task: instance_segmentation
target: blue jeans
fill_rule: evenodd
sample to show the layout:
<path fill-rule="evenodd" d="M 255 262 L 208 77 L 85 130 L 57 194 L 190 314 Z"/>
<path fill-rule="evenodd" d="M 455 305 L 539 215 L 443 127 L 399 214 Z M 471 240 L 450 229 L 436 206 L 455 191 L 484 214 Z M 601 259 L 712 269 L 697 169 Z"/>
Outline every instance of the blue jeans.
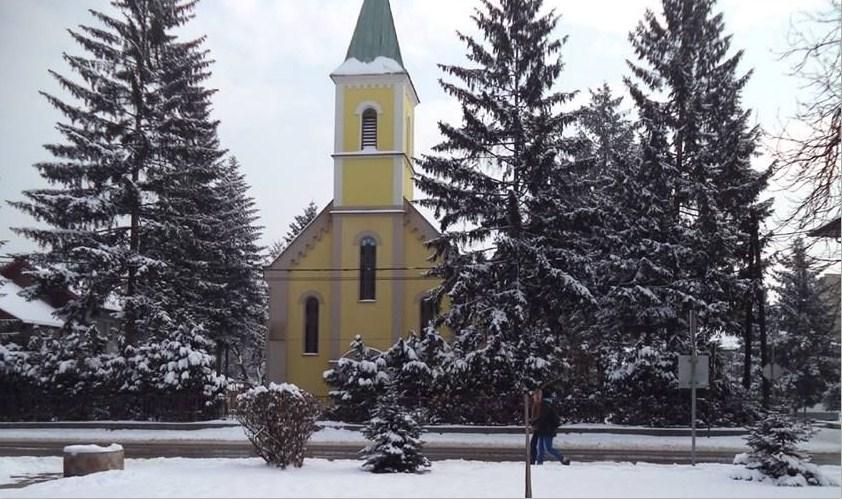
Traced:
<path fill-rule="evenodd" d="M 553 435 L 539 435 L 537 445 L 537 464 L 542 465 L 543 463 L 545 451 L 560 461 L 563 461 L 564 457 L 559 451 L 553 448 Z"/>

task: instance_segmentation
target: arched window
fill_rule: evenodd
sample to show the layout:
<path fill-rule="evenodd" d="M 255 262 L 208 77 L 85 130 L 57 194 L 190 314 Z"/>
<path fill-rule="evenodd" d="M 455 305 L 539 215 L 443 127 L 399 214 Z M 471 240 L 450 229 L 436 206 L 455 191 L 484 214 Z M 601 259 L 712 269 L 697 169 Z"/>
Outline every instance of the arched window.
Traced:
<path fill-rule="evenodd" d="M 420 327 L 419 332 L 424 331 L 428 326 L 430 322 L 434 319 L 437 312 L 435 299 L 429 297 L 421 298 L 420 307 Z"/>
<path fill-rule="evenodd" d="M 377 148 L 377 122 L 378 118 L 376 109 L 368 108 L 362 113 L 361 132 L 361 149 L 372 148 Z"/>
<path fill-rule="evenodd" d="M 305 324 L 304 353 L 309 354 L 318 354 L 319 332 L 319 300 L 315 297 L 308 297 L 305 302 Z"/>
<path fill-rule="evenodd" d="M 359 300 L 376 300 L 376 289 L 375 285 L 376 273 L 376 242 L 374 238 L 370 237 L 364 237 L 360 243 L 360 283 Z"/>

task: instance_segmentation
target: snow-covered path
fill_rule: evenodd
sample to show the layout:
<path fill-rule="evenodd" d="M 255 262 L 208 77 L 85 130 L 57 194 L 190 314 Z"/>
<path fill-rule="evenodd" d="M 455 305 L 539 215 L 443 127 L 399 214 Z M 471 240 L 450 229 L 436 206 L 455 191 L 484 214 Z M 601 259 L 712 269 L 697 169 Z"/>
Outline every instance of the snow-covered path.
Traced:
<path fill-rule="evenodd" d="M 53 481 L 15 490 L 2 490 L 0 496 L 9 498 L 28 497 L 399 497 L 523 497 L 523 465 L 515 463 L 495 463 L 464 461 L 435 462 L 430 472 L 422 475 L 377 475 L 360 471 L 360 461 L 307 460 L 301 469 L 280 470 L 268 467 L 259 459 L 175 459 L 127 460 L 125 470 Z M 783 498 L 840 497 L 840 487 L 783 488 L 764 484 L 731 480 L 729 475 L 740 468 L 731 465 L 703 464 L 694 468 L 689 466 L 615 463 L 575 463 L 567 468 L 554 464 L 533 468 L 533 492 L 535 497 L 663 497 L 686 498 L 696 497 Z M 59 470 L 61 461 L 56 458 L 38 458 L 44 461 L 38 466 L 42 471 L 52 463 Z M 840 480 L 840 466 L 824 466 L 823 471 Z M 14 458 L 0 458 L 0 471 L 12 465 Z"/>
<path fill-rule="evenodd" d="M 210 441 L 243 442 L 247 440 L 240 426 L 195 430 L 116 430 L 92 429 L 0 429 L 0 440 L 65 441 L 99 443 L 123 443 L 147 441 Z M 607 449 L 672 450 L 689 449 L 690 437 L 655 436 L 649 435 L 627 435 L 603 433 L 562 433 L 555 439 L 556 447 L 564 449 Z M 453 445 L 477 447 L 519 447 L 523 445 L 523 436 L 518 434 L 442 433 L 425 433 L 422 438 L 429 445 Z M 312 436 L 312 441 L 319 443 L 356 444 L 365 445 L 366 441 L 359 431 L 336 428 L 325 428 Z M 704 437 L 704 432 L 700 430 L 696 445 L 701 450 L 720 450 L 741 452 L 746 449 L 745 440 L 740 436 Z M 801 447 L 810 452 L 840 452 L 840 430 L 822 429 L 809 441 Z"/>

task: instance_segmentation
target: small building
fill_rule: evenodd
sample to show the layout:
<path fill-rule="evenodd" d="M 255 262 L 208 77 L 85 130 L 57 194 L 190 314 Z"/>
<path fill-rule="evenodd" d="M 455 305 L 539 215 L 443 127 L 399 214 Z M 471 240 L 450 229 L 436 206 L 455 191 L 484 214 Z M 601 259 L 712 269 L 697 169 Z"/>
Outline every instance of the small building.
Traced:
<path fill-rule="evenodd" d="M 64 322 L 55 316 L 56 309 L 75 296 L 67 290 L 55 291 L 31 300 L 21 295 L 23 289 L 33 284 L 33 278 L 25 273 L 32 269 L 26 261 L 18 259 L 0 266 L 0 340 L 12 339 L 19 343 L 37 330 L 49 329 L 56 330 L 64 326 Z"/>
<path fill-rule="evenodd" d="M 368 345 L 383 351 L 411 330 L 419 330 L 435 312 L 428 294 L 439 282 L 423 274 L 431 264 L 431 252 L 423 243 L 438 236 L 438 231 L 413 205 L 415 107 L 420 103 L 413 83 L 404 65 L 388 0 L 364 0 L 344 63 L 330 75 L 335 85 L 335 126 L 333 160 L 333 199 L 264 272 L 269 286 L 269 318 L 266 359 L 267 380 L 291 382 L 320 397 L 328 394 L 322 373 L 344 354 L 353 338 L 359 334 Z"/>
<path fill-rule="evenodd" d="M 8 340 L 23 345 L 35 331 L 58 331 L 66 324 L 56 315 L 56 311 L 71 300 L 77 299 L 77 295 L 68 289 L 64 288 L 50 290 L 31 300 L 21 294 L 24 289 L 34 284 L 34 278 L 28 273 L 35 269 L 26 260 L 18 259 L 0 265 L 0 344 Z M 94 325 L 104 334 L 108 334 L 117 323 L 112 314 L 118 310 L 116 306 L 106 306 L 91 317 Z M 116 341 L 109 341 L 109 348 L 116 349 Z"/>

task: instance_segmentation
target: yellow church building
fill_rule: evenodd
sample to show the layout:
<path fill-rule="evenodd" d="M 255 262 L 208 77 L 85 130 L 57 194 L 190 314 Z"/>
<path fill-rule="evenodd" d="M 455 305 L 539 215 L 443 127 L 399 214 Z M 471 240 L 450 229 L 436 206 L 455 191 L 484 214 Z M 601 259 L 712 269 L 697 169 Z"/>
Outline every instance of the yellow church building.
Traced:
<path fill-rule="evenodd" d="M 413 204 L 415 108 L 420 103 L 411 79 L 404 66 L 388 0 L 364 0 L 345 62 L 330 75 L 335 85 L 335 131 L 333 156 L 334 198 L 265 271 L 270 296 L 268 335 L 266 343 L 266 374 L 269 381 L 292 383 L 321 397 L 328 393 L 321 374 L 340 358 L 356 335 L 360 335 L 367 345 L 383 350 L 432 319 L 433 305 L 425 296 L 438 282 L 422 274 L 430 265 L 431 252 L 423 243 L 439 235 L 437 229 L 419 213 Z"/>

